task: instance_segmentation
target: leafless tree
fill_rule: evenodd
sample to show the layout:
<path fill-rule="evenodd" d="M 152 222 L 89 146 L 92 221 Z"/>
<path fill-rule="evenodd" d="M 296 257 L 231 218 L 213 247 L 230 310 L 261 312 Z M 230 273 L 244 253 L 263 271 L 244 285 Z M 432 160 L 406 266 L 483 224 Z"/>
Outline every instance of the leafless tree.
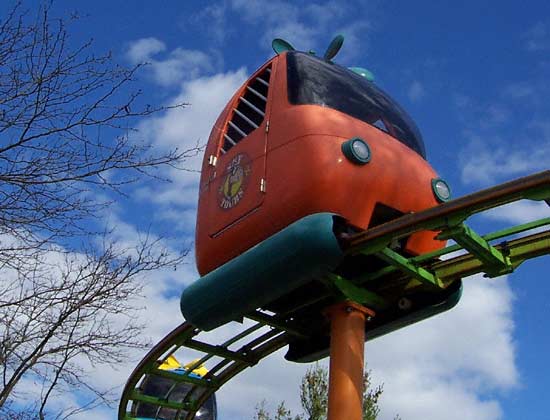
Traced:
<path fill-rule="evenodd" d="M 178 256 L 172 258 L 157 250 L 154 242 L 147 238 L 133 249 L 119 249 L 112 245 L 98 252 L 91 250 L 80 253 L 52 249 L 38 254 L 33 252 L 24 270 L 4 269 L 0 298 L 0 329 L 2 336 L 0 347 L 0 369 L 2 384 L 0 391 L 0 407 L 6 405 L 5 412 L 14 410 L 10 408 L 18 399 L 32 404 L 37 419 L 46 418 L 47 403 L 52 396 L 82 389 L 94 395 L 89 404 L 109 402 L 109 392 L 90 387 L 84 366 L 115 364 L 125 359 L 129 348 L 143 348 L 145 342 L 141 337 L 142 325 L 135 322 L 135 309 L 132 300 L 140 292 L 136 277 L 176 262 Z M 90 407 L 75 406 L 70 413 Z M 63 417 L 69 413 L 62 409 Z"/>
<path fill-rule="evenodd" d="M 109 203 L 97 200 L 98 193 L 122 193 L 125 185 L 147 177 L 162 180 L 162 167 L 182 167 L 187 157 L 197 153 L 197 149 L 156 152 L 146 143 L 137 143 L 134 128 L 140 119 L 168 108 L 144 105 L 139 91 L 133 90 L 134 79 L 141 66 L 126 68 L 116 64 L 110 55 L 94 55 L 91 42 L 74 47 L 68 31 L 71 20 L 55 19 L 50 16 L 51 9 L 46 2 L 34 13 L 26 11 L 18 2 L 0 22 L 0 405 L 0 417 L 13 419 L 67 417 L 90 406 L 75 406 L 73 411 L 57 412 L 47 409 L 52 396 L 69 389 L 82 389 L 95 395 L 88 404 L 104 403 L 107 399 L 106 392 L 89 386 L 83 366 L 122 360 L 128 348 L 142 345 L 139 339 L 141 328 L 134 320 L 131 297 L 140 291 L 136 280 L 142 274 L 178 263 L 185 253 L 172 256 L 159 247 L 159 241 L 146 237 L 132 249 L 123 249 L 109 242 L 107 234 L 91 239 L 86 250 L 77 245 L 94 233 L 94 220 Z"/>

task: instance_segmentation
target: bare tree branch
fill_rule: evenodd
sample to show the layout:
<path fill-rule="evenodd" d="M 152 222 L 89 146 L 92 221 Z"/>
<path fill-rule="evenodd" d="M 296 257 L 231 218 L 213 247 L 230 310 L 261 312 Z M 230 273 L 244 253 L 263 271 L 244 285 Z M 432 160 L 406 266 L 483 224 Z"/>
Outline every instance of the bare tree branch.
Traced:
<path fill-rule="evenodd" d="M 142 326 L 136 322 L 134 298 L 140 293 L 140 279 L 144 274 L 180 263 L 186 252 L 172 255 L 162 248 L 160 240 L 148 235 L 131 249 L 121 249 L 103 233 L 103 247 L 92 246 L 79 252 L 59 246 L 96 234 L 93 219 L 111 204 L 97 199 L 98 191 L 122 194 L 126 185 L 144 178 L 163 181 L 162 168 L 185 169 L 185 160 L 201 151 L 198 146 L 187 150 L 154 151 L 150 144 L 137 141 L 136 127 L 142 118 L 183 105 L 155 106 L 144 104 L 140 91 L 133 88 L 141 64 L 128 69 L 115 63 L 110 54 L 95 55 L 91 41 L 74 47 L 64 19 L 51 18 L 50 3 L 44 1 L 34 17 L 17 2 L 0 23 L 0 200 L 0 417 L 15 420 L 56 418 L 65 419 L 111 400 L 110 390 L 97 389 L 91 385 L 83 365 L 114 364 L 125 359 L 129 349 L 143 347 Z M 87 403 L 59 410 L 51 407 L 51 401 L 61 393 L 80 389 L 92 396 Z M 30 388 L 21 384 L 35 384 Z M 98 243 L 90 238 L 87 243 Z"/>
<path fill-rule="evenodd" d="M 92 53 L 90 42 L 71 50 L 64 21 L 50 18 L 48 6 L 42 7 L 35 21 L 27 25 L 24 13 L 19 12 L 17 5 L 1 24 L 0 42 L 0 128 L 0 234 L 7 233 L 35 246 L 43 236 L 66 236 L 82 231 L 81 218 L 97 215 L 97 204 L 88 192 L 95 186 L 119 192 L 119 187 L 135 181 L 143 176 L 159 177 L 159 168 L 167 166 L 181 168 L 186 159 L 197 154 L 198 147 L 187 150 L 171 150 L 162 154 L 154 153 L 149 144 L 138 144 L 130 138 L 138 119 L 185 104 L 162 106 L 140 105 L 142 92 L 131 90 L 136 73 L 142 67 L 125 68 L 115 64 L 109 54 L 97 56 Z"/>

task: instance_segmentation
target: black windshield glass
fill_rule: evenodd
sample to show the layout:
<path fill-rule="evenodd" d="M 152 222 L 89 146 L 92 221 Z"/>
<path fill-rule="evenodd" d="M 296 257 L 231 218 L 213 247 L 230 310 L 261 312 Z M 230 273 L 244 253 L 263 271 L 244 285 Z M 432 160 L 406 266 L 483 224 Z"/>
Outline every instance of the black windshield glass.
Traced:
<path fill-rule="evenodd" d="M 373 83 L 361 76 L 345 68 L 325 61 L 305 53 L 295 52 L 289 52 L 287 56 L 288 76 L 288 91 L 289 101 L 293 104 L 315 104 L 332 108 L 369 123 L 390 134 L 425 158 L 425 148 L 419 131 L 414 122 L 398 104 Z"/>

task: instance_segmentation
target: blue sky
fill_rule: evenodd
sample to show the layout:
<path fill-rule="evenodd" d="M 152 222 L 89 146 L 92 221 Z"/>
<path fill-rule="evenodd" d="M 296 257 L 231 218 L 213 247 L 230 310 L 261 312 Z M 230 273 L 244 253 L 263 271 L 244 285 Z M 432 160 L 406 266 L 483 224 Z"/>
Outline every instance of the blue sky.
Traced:
<path fill-rule="evenodd" d="M 52 8 L 60 15 L 78 11 L 82 18 L 70 29 L 76 43 L 93 37 L 96 51 L 111 50 L 118 61 L 127 65 L 149 61 L 139 81 L 146 101 L 161 103 L 188 102 L 189 107 L 140 121 L 140 138 L 158 147 L 189 147 L 207 140 L 211 124 L 235 89 L 272 54 L 270 43 L 273 37 L 284 37 L 299 49 L 323 52 L 334 35 L 342 32 L 347 39 L 336 61 L 342 65 L 366 67 L 375 73 L 376 83 L 393 96 L 416 121 L 424 137 L 430 163 L 451 183 L 455 197 L 550 167 L 550 1 L 470 1 L 329 1 L 307 2 L 239 0 L 215 1 L 57 1 Z M 477 278 L 466 281 L 463 303 L 450 313 L 366 345 L 366 358 L 376 381 L 385 383 L 381 419 L 391 419 L 398 412 L 404 420 L 437 419 L 547 419 L 547 356 L 550 352 L 550 332 L 545 323 L 550 314 L 548 275 L 549 257 L 528 263 L 510 277 L 489 281 Z M 132 241 L 146 228 L 158 234 L 173 233 L 168 245 L 175 248 L 191 245 L 193 238 L 198 173 L 168 171 L 172 185 L 141 184 L 134 186 L 128 199 L 120 199 L 108 219 L 122 240 Z M 287 365 L 279 353 L 219 391 L 220 420 L 250 418 L 254 405 L 263 398 L 274 401 L 285 400 L 294 408 L 302 366 Z M 183 287 L 196 277 L 191 256 L 187 265 L 175 273 L 157 273 L 149 285 L 143 315 L 154 341 L 181 322 L 177 299 Z M 523 204 L 475 220 L 475 227 L 485 231 L 548 215 L 548 207 Z M 92 380 L 105 385 L 122 384 L 131 364 L 117 373 L 92 372 Z M 189 168 L 198 168 L 200 156 L 188 159 Z M 100 410 L 98 417 L 114 418 L 114 411 Z"/>

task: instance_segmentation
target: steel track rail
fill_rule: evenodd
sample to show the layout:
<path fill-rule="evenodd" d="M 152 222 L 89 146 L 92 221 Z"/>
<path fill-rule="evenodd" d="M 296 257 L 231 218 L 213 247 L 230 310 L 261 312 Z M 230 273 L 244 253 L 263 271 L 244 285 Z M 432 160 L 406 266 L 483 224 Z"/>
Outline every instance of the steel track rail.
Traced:
<path fill-rule="evenodd" d="M 135 419 L 131 406 L 135 401 L 176 410 L 174 419 L 181 419 L 190 420 L 194 418 L 195 413 L 210 396 L 224 384 L 236 375 L 287 344 L 291 335 L 282 330 L 277 329 L 258 322 L 252 322 L 251 326 L 243 328 L 230 339 L 219 345 L 215 345 L 199 339 L 204 332 L 194 327 L 189 322 L 184 322 L 170 333 L 151 349 L 133 371 L 123 391 L 117 418 L 127 420 Z M 175 383 L 184 382 L 192 385 L 182 401 L 174 401 L 170 399 L 170 395 L 162 397 L 154 396 L 145 396 L 140 391 L 140 383 L 148 376 L 158 376 L 171 379 Z M 217 359 L 212 365 L 207 375 L 200 379 L 192 376 L 175 374 L 158 369 L 159 365 L 173 355 L 180 354 L 179 358 L 185 357 L 181 350 L 194 350 L 193 357 L 199 356 L 197 362 L 188 370 L 190 371 L 202 364 Z M 235 344 L 239 344 L 238 349 L 234 350 L 228 349 Z"/>
<path fill-rule="evenodd" d="M 367 247 L 381 242 L 387 245 L 386 241 L 404 237 L 421 230 L 431 230 L 438 231 L 443 230 L 454 224 L 458 224 L 474 214 L 523 199 L 540 200 L 550 200 L 550 170 L 542 172 L 525 177 L 468 195 L 456 199 L 429 209 L 416 213 L 407 214 L 393 221 L 377 226 L 355 235 L 348 240 L 348 252 L 361 252 Z"/>

